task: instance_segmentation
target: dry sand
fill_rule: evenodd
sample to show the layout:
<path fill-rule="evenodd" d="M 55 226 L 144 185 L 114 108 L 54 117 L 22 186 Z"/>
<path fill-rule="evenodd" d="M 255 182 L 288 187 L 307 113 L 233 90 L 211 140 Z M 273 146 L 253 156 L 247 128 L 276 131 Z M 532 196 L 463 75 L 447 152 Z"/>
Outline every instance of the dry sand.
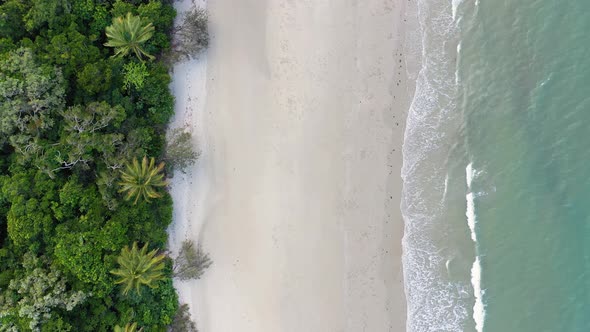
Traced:
<path fill-rule="evenodd" d="M 402 217 L 399 210 L 401 187 L 401 149 L 406 111 L 408 107 L 408 84 L 403 63 L 403 40 L 404 0 L 344 0 L 322 1 L 298 0 L 208 0 L 212 38 L 210 51 L 199 60 L 176 66 L 172 85 L 177 101 L 175 125 L 188 124 L 202 153 L 201 159 L 188 175 L 175 174 L 171 189 L 175 204 L 174 221 L 170 228 L 170 247 L 174 252 L 185 237 L 201 243 L 215 261 L 202 280 L 176 283 L 182 301 L 188 303 L 201 332 L 260 332 L 405 331 L 405 304 L 401 266 Z M 186 9 L 189 0 L 176 6 Z"/>

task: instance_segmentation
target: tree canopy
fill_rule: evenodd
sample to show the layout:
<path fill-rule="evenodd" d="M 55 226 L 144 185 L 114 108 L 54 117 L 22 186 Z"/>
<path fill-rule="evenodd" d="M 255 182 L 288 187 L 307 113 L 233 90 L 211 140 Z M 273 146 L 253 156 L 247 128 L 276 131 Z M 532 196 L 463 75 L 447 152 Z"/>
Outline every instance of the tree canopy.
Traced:
<path fill-rule="evenodd" d="M 113 331 L 115 327 L 135 323 L 146 332 L 166 330 L 175 317 L 179 303 L 172 282 L 172 262 L 158 254 L 151 258 L 159 261 L 152 266 L 151 283 L 140 282 L 142 293 L 123 296 L 116 282 L 119 277 L 110 272 L 121 268 L 118 259 L 124 247 L 136 243 L 151 243 L 145 254 L 165 252 L 166 229 L 172 220 L 172 199 L 160 185 L 166 176 L 166 170 L 158 166 L 165 158 L 167 124 L 173 113 L 174 99 L 169 90 L 170 66 L 158 60 L 170 51 L 170 34 L 176 13 L 169 1 L 153 0 L 26 0 L 0 0 L 0 330 L 53 332 L 58 331 Z M 151 161 L 156 173 L 146 195 L 160 197 L 148 203 L 143 199 L 126 201 L 122 188 L 122 171 L 145 156 Z M 144 62 L 138 59 L 155 58 Z"/>
<path fill-rule="evenodd" d="M 156 191 L 156 187 L 161 187 L 167 185 L 162 172 L 164 168 L 164 162 L 156 166 L 154 157 L 149 159 L 145 155 L 140 164 L 136 158 L 134 160 L 126 165 L 125 169 L 121 173 L 120 192 L 126 192 L 125 200 L 129 200 L 135 197 L 134 204 L 136 204 L 141 197 L 147 202 L 154 198 L 160 198 L 161 194 Z"/>
<path fill-rule="evenodd" d="M 155 288 L 158 281 L 164 279 L 164 275 L 163 270 L 165 266 L 164 261 L 166 255 L 158 254 L 157 248 L 148 252 L 148 245 L 147 243 L 140 249 L 135 241 L 130 249 L 127 245 L 121 251 L 121 255 L 116 259 L 119 265 L 118 269 L 113 270 L 110 272 L 120 278 L 114 283 L 123 285 L 122 291 L 125 296 L 132 290 L 139 294 L 142 286 L 147 286 L 151 288 Z"/>
<path fill-rule="evenodd" d="M 109 41 L 104 45 L 115 49 L 115 56 L 125 56 L 132 52 L 140 61 L 144 56 L 152 60 L 155 58 L 146 52 L 141 45 L 147 41 L 153 36 L 155 28 L 152 23 L 144 23 L 139 16 L 135 16 L 129 11 L 126 16 L 114 18 L 111 25 L 106 28 L 106 35 Z"/>
<path fill-rule="evenodd" d="M 29 144 L 34 138 L 38 138 L 54 125 L 54 114 L 65 106 L 65 92 L 63 78 L 58 68 L 45 65 L 39 65 L 34 58 L 33 53 L 30 49 L 22 47 L 0 57 L 0 144 L 5 143 L 12 137 L 12 143 L 22 149 L 27 149 Z"/>

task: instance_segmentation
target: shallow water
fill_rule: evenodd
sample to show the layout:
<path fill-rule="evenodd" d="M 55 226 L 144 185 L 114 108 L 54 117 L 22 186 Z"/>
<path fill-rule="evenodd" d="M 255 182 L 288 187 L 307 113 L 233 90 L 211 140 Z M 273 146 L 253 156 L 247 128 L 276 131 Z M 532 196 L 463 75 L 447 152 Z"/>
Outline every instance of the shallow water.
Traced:
<path fill-rule="evenodd" d="M 404 195 L 402 205 L 406 223 L 404 243 L 404 268 L 408 306 L 408 331 L 590 331 L 590 245 L 586 245 L 590 232 L 590 181 L 589 172 L 590 150 L 586 133 L 590 124 L 590 91 L 586 79 L 590 77 L 589 38 L 590 1 L 520 0 L 471 1 L 419 0 L 413 14 L 421 23 L 421 63 L 414 102 L 409 112 L 404 150 Z"/>

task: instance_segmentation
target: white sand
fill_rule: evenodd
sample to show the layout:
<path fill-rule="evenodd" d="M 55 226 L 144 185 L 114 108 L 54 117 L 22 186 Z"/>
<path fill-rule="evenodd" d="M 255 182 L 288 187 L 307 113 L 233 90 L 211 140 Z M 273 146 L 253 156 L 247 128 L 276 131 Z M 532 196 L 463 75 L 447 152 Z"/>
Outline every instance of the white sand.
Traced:
<path fill-rule="evenodd" d="M 402 66 L 403 0 L 323 1 L 295 0 L 209 0 L 208 7 L 211 15 L 212 45 L 205 58 L 175 67 L 173 87 L 177 101 L 176 125 L 189 123 L 204 154 L 188 176 L 176 175 L 171 186 L 175 204 L 174 223 L 170 228 L 170 248 L 174 251 L 185 238 L 201 241 L 215 262 L 201 280 L 176 284 L 182 301 L 189 303 L 201 332 L 262 332 L 403 331 L 405 327 L 405 305 L 401 267 L 402 220 L 399 209 L 401 186 L 400 171 L 403 128 L 408 101 L 405 72 Z"/>

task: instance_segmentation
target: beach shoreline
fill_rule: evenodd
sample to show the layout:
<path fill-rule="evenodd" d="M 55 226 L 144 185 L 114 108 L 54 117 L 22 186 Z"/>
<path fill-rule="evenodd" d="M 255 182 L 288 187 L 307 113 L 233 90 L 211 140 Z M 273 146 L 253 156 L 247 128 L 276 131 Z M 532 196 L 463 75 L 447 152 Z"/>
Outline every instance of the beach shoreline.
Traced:
<path fill-rule="evenodd" d="M 399 205 L 401 200 L 401 150 L 407 110 L 413 88 L 406 75 L 404 56 L 404 1 L 320 4 L 285 1 L 244 1 L 236 4 L 226 0 L 208 1 L 212 38 L 210 50 L 200 59 L 175 66 L 172 86 L 176 99 L 176 113 L 172 128 L 187 124 L 193 132 L 195 144 L 202 153 L 199 162 L 185 175 L 176 173 L 170 189 L 174 202 L 174 221 L 169 230 L 169 248 L 174 253 L 185 238 L 201 243 L 214 262 L 201 281 L 175 282 L 181 302 L 189 304 L 200 331 L 404 331 L 406 314 L 401 259 L 402 218 Z M 181 10 L 191 2 L 184 1 L 176 6 Z"/>

